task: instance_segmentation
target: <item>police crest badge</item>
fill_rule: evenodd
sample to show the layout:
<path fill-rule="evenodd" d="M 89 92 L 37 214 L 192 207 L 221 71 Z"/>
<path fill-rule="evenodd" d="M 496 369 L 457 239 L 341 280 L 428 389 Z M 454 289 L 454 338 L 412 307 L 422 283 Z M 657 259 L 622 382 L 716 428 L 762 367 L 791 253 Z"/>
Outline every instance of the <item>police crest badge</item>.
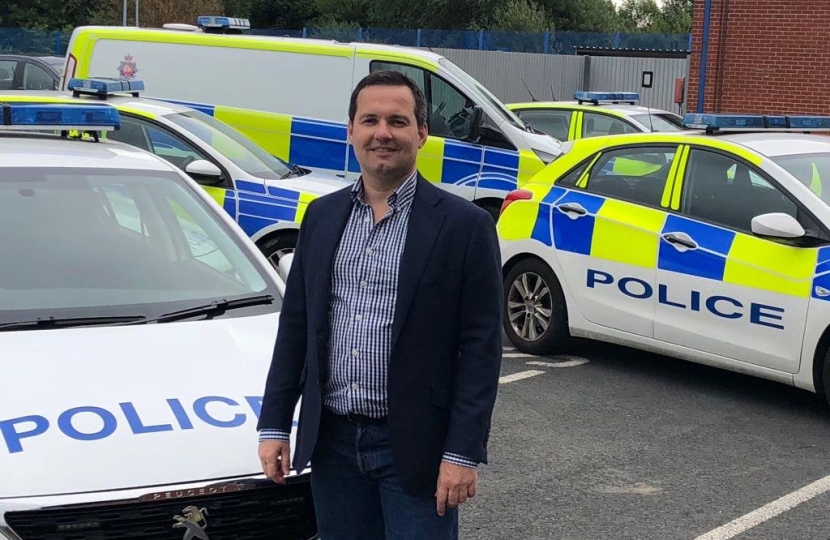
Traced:
<path fill-rule="evenodd" d="M 129 53 L 124 56 L 124 60 L 119 64 L 118 70 L 120 74 L 122 79 L 133 79 L 138 71 L 137 67 L 136 62 L 133 61 L 133 56 Z"/>

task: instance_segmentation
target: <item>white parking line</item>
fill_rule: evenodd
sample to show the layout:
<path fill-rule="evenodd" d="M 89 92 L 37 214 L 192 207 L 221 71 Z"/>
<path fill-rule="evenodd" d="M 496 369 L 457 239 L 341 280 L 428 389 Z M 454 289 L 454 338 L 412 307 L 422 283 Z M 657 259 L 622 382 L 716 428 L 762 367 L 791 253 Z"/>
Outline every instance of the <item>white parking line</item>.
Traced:
<path fill-rule="evenodd" d="M 823 478 L 796 491 L 782 497 L 760 508 L 696 538 L 695 540 L 726 540 L 734 537 L 807 501 L 830 490 L 830 475 Z"/>
<path fill-rule="evenodd" d="M 516 352 L 514 353 L 503 353 L 502 357 L 507 358 L 518 358 L 535 357 L 539 357 L 536 355 Z"/>
<path fill-rule="evenodd" d="M 499 380 L 499 384 L 509 383 L 543 374 L 545 373 L 544 371 L 534 370 L 528 370 L 501 377 Z"/>
<path fill-rule="evenodd" d="M 589 361 L 586 359 L 577 359 L 573 360 L 558 362 L 550 362 L 532 361 L 525 363 L 529 365 L 556 368 L 562 368 L 573 367 L 586 364 Z"/>

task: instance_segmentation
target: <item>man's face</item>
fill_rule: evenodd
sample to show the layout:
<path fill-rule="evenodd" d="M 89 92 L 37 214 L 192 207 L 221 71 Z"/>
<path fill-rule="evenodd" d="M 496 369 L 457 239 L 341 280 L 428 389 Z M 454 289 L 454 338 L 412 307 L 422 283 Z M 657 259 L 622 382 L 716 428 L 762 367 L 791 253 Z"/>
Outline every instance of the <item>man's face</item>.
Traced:
<path fill-rule="evenodd" d="M 364 175 L 368 175 L 382 181 L 397 181 L 415 169 L 418 151 L 425 143 L 427 136 L 426 126 L 418 126 L 415 115 L 415 102 L 411 90 L 405 86 L 379 86 L 368 86 L 359 93 L 357 100 L 357 108 L 354 121 L 350 121 L 348 126 L 349 136 Z"/>

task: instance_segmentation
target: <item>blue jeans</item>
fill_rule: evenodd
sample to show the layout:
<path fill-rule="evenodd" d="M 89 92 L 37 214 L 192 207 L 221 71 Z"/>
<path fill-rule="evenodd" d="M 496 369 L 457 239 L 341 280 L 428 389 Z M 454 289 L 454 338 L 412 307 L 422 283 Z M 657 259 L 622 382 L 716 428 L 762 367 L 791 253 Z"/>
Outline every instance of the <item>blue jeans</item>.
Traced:
<path fill-rule="evenodd" d="M 387 424 L 353 424 L 323 412 L 318 439 L 311 461 L 311 482 L 318 527 L 321 540 L 458 540 L 458 509 L 447 508 L 444 517 L 437 514 L 435 497 L 423 498 L 411 496 L 403 491 L 395 470 Z"/>

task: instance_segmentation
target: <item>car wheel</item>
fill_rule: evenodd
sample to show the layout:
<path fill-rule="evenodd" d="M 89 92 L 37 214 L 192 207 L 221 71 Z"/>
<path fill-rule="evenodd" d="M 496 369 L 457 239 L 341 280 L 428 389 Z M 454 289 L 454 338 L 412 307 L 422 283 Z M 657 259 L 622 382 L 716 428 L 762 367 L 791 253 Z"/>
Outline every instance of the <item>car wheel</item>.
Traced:
<path fill-rule="evenodd" d="M 504 284 L 504 327 L 510 341 L 522 352 L 539 355 L 551 354 L 562 350 L 566 347 L 570 337 L 565 299 L 560 283 L 551 269 L 541 260 L 534 258 L 528 258 L 515 265 L 506 276 Z"/>
<path fill-rule="evenodd" d="M 296 245 L 298 233 L 295 231 L 287 231 L 269 236 L 259 242 L 258 247 L 275 269 L 278 269 L 279 261 L 281 257 L 294 251 Z"/>

